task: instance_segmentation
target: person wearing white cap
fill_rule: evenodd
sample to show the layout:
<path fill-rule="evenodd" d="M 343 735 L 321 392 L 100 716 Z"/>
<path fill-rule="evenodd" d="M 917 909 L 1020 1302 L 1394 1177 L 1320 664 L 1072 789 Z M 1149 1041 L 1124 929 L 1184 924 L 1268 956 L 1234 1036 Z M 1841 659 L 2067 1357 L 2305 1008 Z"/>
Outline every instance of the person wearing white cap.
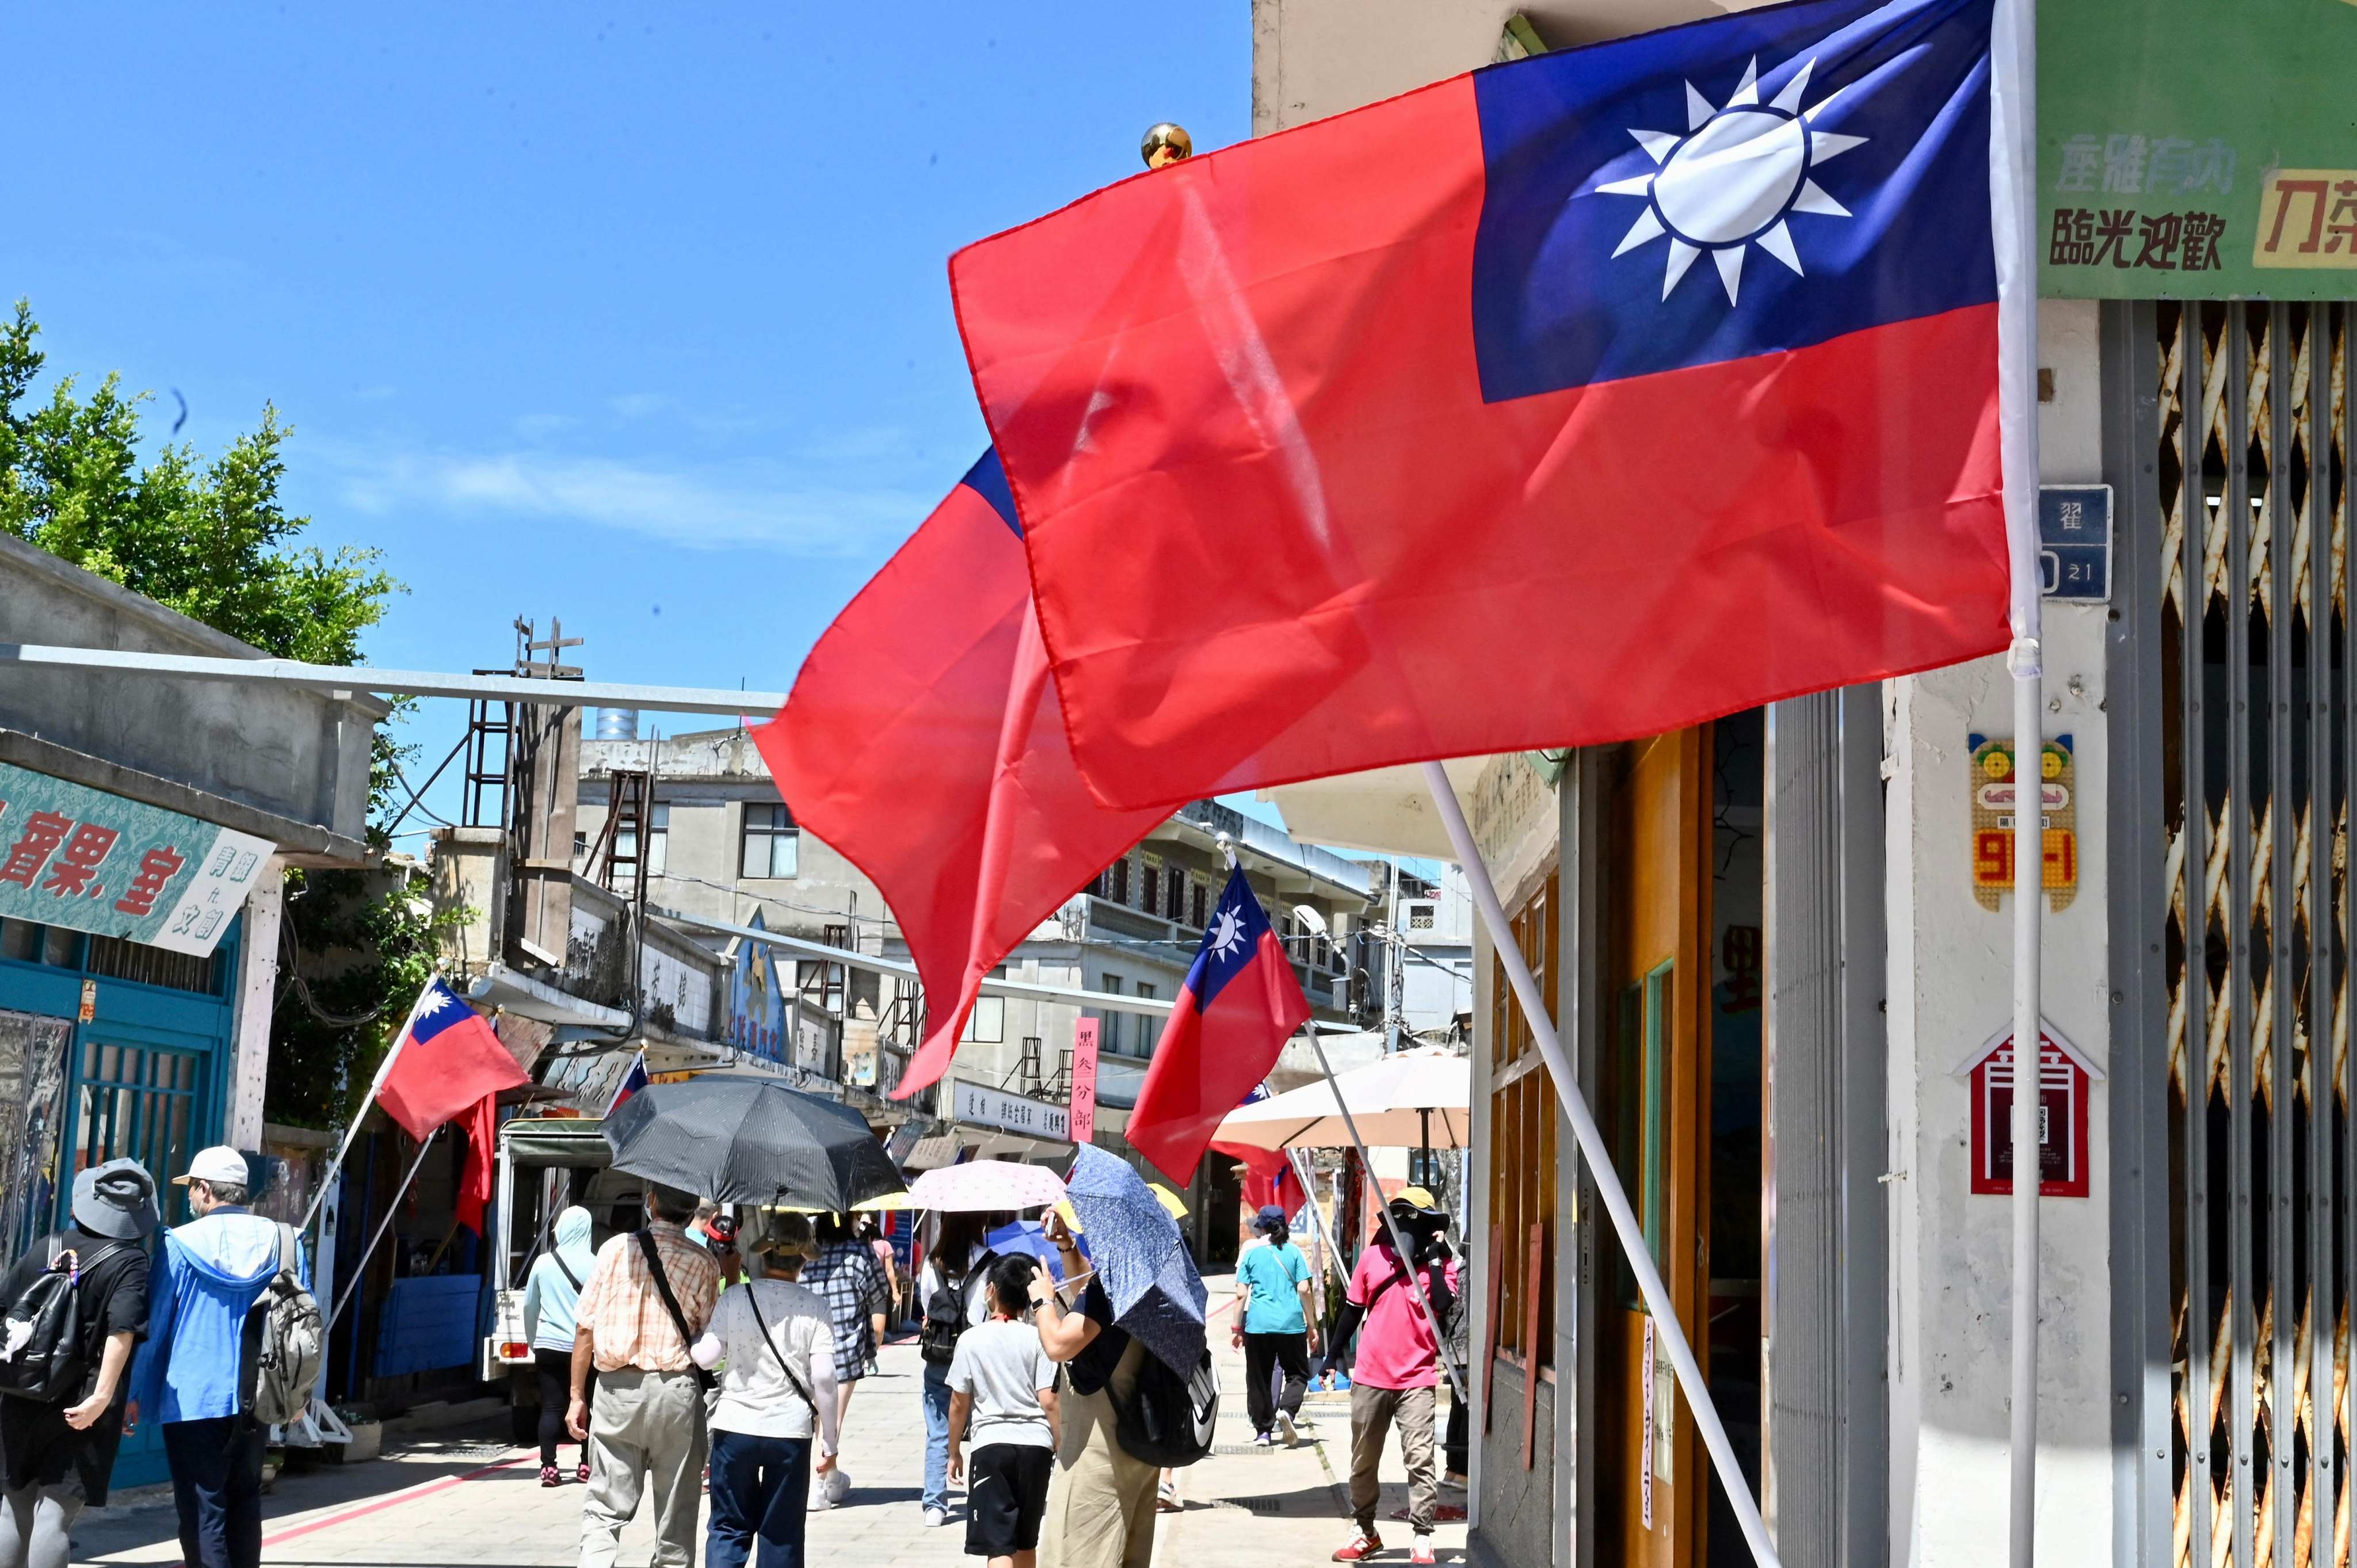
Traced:
<path fill-rule="evenodd" d="M 246 1412 L 240 1380 L 242 1333 L 248 1311 L 278 1270 L 281 1225 L 247 1210 L 251 1179 L 245 1157 L 231 1146 L 200 1150 L 174 1185 L 185 1186 L 193 1222 L 168 1231 L 152 1289 L 148 1337 L 133 1371 L 130 1423 L 135 1425 L 143 1409 L 160 1424 L 174 1489 L 186 1568 L 257 1568 L 261 1552 L 261 1496 L 267 1429 Z M 298 1254 L 303 1284 L 310 1287 L 308 1254 Z"/>
<path fill-rule="evenodd" d="M 82 1507 L 104 1505 L 123 1426 L 124 1372 L 147 1318 L 148 1256 L 145 1242 L 157 1223 L 153 1177 L 135 1160 L 119 1159 L 79 1172 L 71 1187 L 71 1224 L 31 1245 L 0 1284 L 0 1305 L 21 1301 L 45 1273 L 70 1275 L 80 1331 L 62 1398 L 0 1398 L 0 1568 L 65 1568 L 69 1553 L 68 1532 Z"/>

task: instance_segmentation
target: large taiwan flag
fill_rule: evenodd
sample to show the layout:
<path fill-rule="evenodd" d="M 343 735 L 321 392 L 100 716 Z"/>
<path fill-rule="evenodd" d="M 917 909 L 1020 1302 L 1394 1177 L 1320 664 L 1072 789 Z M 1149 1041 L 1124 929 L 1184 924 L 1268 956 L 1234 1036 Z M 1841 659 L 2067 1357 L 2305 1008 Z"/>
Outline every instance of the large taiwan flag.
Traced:
<path fill-rule="evenodd" d="M 1135 805 L 1415 760 L 1646 736 L 1792 694 L 1955 662 L 2007 645 L 2007 561 L 1999 450 L 1998 291 L 1992 186 L 1991 0 L 1804 0 L 1495 67 L 1133 178 L 957 254 L 951 278 L 976 387 L 1024 528 L 1041 628 L 1081 773 L 1104 800 Z"/>
<path fill-rule="evenodd" d="M 982 979 L 1043 921 L 1167 814 L 1167 810 L 1110 811 L 1092 797 L 1077 772 L 1039 639 L 1019 528 L 996 455 L 987 451 L 819 639 L 799 671 L 785 707 L 753 736 L 797 822 L 857 866 L 882 892 L 919 969 L 927 1006 L 927 1035 L 893 1094 L 904 1099 L 937 1080 L 948 1065 Z"/>
<path fill-rule="evenodd" d="M 1309 1005 L 1264 910 L 1240 867 L 1232 869 L 1157 1044 L 1124 1133 L 1131 1144 L 1177 1184 L 1189 1182 L 1220 1123 L 1264 1082 L 1287 1038 L 1310 1016 Z"/>

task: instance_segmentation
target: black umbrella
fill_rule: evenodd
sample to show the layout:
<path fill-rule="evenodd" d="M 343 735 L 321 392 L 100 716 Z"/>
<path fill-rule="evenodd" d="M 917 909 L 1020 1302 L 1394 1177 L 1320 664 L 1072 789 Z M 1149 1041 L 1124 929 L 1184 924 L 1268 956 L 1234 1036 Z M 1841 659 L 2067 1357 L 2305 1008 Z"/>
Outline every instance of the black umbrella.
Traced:
<path fill-rule="evenodd" d="M 866 1198 L 905 1190 L 905 1183 L 860 1115 L 845 1105 L 770 1082 L 748 1078 L 703 1076 L 639 1090 L 603 1124 L 616 1168 L 719 1202 L 792 1203 L 843 1213 Z"/>

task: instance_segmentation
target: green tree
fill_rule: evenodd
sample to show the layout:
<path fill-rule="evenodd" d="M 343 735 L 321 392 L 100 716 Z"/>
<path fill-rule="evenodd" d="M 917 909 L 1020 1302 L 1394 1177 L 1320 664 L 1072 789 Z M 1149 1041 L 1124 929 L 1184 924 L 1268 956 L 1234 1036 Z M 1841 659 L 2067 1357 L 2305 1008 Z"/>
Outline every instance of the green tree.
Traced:
<path fill-rule="evenodd" d="M 20 298 L 0 327 L 0 529 L 276 656 L 334 665 L 361 662 L 361 634 L 382 619 L 392 594 L 405 590 L 381 564 L 381 551 L 350 544 L 328 551 L 297 542 L 312 520 L 287 512 L 279 496 L 291 430 L 266 403 L 257 426 L 208 461 L 189 443 L 141 449 L 140 414 L 151 393 L 127 393 L 111 372 L 85 397 L 73 376 L 57 376 L 44 400 L 33 394 L 47 364 L 29 303 Z M 274 1015 L 266 1112 L 272 1119 L 323 1126 L 347 1117 L 431 965 L 433 932 L 423 875 L 389 866 L 375 871 L 289 872 L 284 946 L 289 976 Z M 386 849 L 396 767 L 404 753 L 382 728 L 376 735 L 369 838 Z"/>

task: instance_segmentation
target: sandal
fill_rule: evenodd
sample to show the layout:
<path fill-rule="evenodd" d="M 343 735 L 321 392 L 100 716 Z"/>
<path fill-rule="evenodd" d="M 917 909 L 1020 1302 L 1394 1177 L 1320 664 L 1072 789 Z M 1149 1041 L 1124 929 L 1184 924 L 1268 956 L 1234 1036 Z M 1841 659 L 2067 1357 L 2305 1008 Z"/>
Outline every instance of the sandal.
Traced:
<path fill-rule="evenodd" d="M 591 1467 L 585 1456 L 577 1466 L 576 1474 L 577 1481 L 582 1484 L 587 1484 L 591 1477 Z"/>
<path fill-rule="evenodd" d="M 562 1485 L 562 1478 L 557 1468 L 552 1465 L 544 1465 L 540 1471 L 540 1485 L 544 1488 L 554 1488 Z"/>

